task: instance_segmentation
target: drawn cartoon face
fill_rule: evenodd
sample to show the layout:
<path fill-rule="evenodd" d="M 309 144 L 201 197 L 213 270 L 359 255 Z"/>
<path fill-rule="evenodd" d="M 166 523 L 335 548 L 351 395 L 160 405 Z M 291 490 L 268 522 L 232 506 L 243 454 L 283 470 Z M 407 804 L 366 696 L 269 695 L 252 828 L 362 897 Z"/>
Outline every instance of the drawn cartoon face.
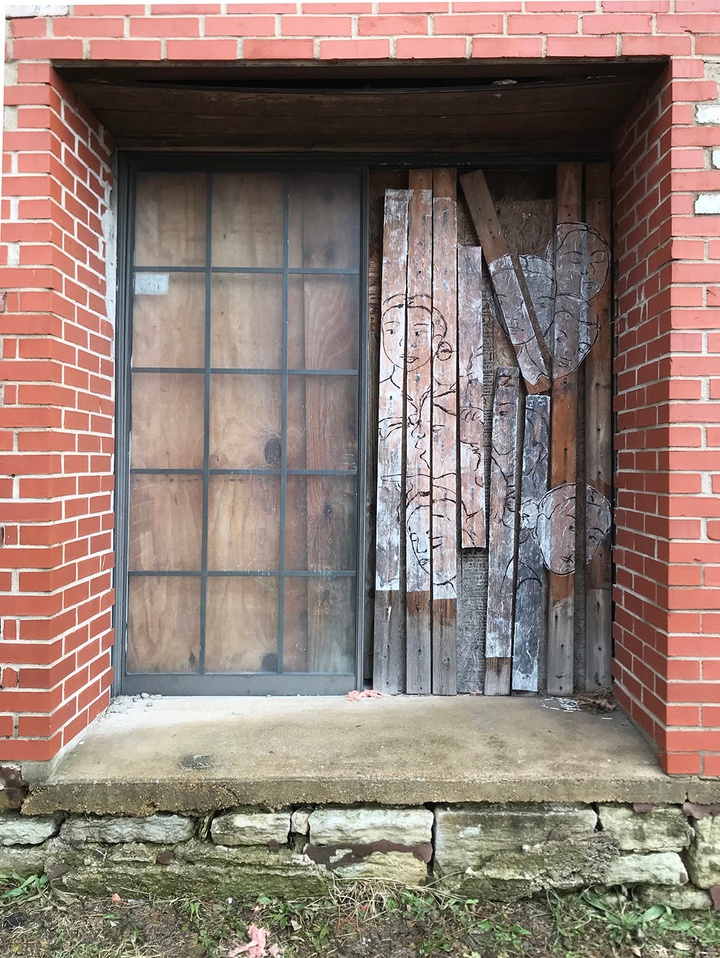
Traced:
<path fill-rule="evenodd" d="M 519 256 L 522 269 L 528 288 L 537 319 L 543 334 L 546 334 L 552 323 L 555 306 L 555 297 L 556 289 L 554 269 L 551 262 L 537 255 L 528 254 Z"/>
<path fill-rule="evenodd" d="M 506 255 L 490 263 L 489 270 L 492 278 L 493 288 L 499 306 L 498 317 L 500 323 L 512 342 L 516 345 L 520 345 L 529 341 L 534 335 L 534 331 L 525 310 L 521 292 L 511 257 Z"/>
<path fill-rule="evenodd" d="M 604 287 L 609 271 L 609 251 L 607 243 L 598 231 L 582 223 L 564 223 L 557 227 L 552 243 L 556 273 L 558 294 L 578 296 L 586 300 L 593 298 Z"/>

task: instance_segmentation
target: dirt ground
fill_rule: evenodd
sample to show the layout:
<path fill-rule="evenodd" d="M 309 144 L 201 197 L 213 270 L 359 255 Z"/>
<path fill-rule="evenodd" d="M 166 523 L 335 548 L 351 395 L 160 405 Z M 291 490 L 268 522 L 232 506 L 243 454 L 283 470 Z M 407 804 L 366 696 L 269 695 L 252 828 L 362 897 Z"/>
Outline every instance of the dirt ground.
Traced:
<path fill-rule="evenodd" d="M 338 887 L 322 900 L 289 902 L 262 897 L 253 901 L 229 899 L 213 902 L 188 899 L 161 901 L 108 899 L 98 900 L 50 889 L 40 880 L 0 888 L 0 958 L 200 958 L 404 958 L 420 958 L 444 955 L 459 958 L 509 958 L 522 955 L 546 958 L 606 958 L 610 956 L 720 958 L 720 919 L 709 913 L 687 916 L 660 905 L 645 908 L 623 899 L 610 900 L 597 893 L 560 897 L 552 896 L 505 906 L 436 896 L 426 890 L 409 891 L 368 885 Z"/>

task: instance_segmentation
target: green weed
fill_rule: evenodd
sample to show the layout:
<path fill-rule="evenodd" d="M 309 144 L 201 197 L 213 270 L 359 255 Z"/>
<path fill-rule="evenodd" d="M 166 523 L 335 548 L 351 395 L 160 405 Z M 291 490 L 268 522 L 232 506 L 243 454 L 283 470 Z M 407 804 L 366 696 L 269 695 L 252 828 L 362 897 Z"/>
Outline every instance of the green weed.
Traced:
<path fill-rule="evenodd" d="M 0 903 L 12 902 L 18 899 L 35 897 L 43 893 L 49 883 L 46 875 L 34 875 L 24 878 L 14 872 L 11 876 L 0 875 L 0 898 Z"/>

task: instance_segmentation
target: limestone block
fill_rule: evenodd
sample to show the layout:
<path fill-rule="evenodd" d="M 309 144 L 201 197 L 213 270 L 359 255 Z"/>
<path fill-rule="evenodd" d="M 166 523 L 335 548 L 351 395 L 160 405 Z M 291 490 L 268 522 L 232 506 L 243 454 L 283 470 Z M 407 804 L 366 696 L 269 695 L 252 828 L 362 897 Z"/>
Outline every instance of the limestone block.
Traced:
<path fill-rule="evenodd" d="M 346 880 L 359 881 L 373 879 L 389 882 L 394 882 L 409 886 L 415 886 L 425 884 L 427 880 L 427 865 L 411 853 L 403 852 L 373 852 L 369 856 L 359 859 L 355 859 L 344 865 L 340 864 L 331 871 L 334 876 Z"/>
<path fill-rule="evenodd" d="M 68 15 L 69 9 L 68 5 L 57 3 L 39 3 L 33 4 L 29 3 L 27 4 L 9 4 L 6 8 L 6 15 L 8 19 L 13 18 L 22 18 L 45 17 L 64 16 Z"/>
<path fill-rule="evenodd" d="M 688 870 L 692 883 L 701 888 L 707 889 L 720 884 L 720 816 L 713 815 L 694 822 L 695 840 L 691 845 L 687 853 Z"/>
<path fill-rule="evenodd" d="M 432 839 L 433 813 L 424 808 L 367 807 L 361 808 L 327 807 L 314 810 L 309 817 L 310 839 L 313 845 L 336 846 L 370 845 L 379 842 L 388 842 L 399 845 L 412 846 L 429 843 Z"/>
<path fill-rule="evenodd" d="M 688 885 L 679 887 L 661 886 L 645 886 L 635 891 L 635 898 L 643 904 L 649 906 L 657 904 L 668 906 L 675 910 L 682 911 L 703 911 L 712 909 L 713 905 L 710 894 L 706 891 Z"/>
<path fill-rule="evenodd" d="M 694 205 L 694 212 L 698 215 L 713 215 L 720 214 L 720 193 L 700 193 L 695 200 Z"/>
<path fill-rule="evenodd" d="M 588 836 L 594 832 L 597 821 L 596 813 L 588 806 L 553 804 L 508 804 L 502 805 L 438 808 L 435 813 L 436 829 L 435 859 L 444 872 L 463 871 L 468 867 L 476 868 L 501 849 L 520 850 L 525 846 L 534 846 L 551 841 L 560 841 L 576 836 Z"/>
<path fill-rule="evenodd" d="M 0 845 L 0 875 L 11 875 L 15 874 L 22 878 L 26 878 L 32 875 L 41 874 L 45 871 L 46 859 L 46 846 L 13 847 Z"/>
<path fill-rule="evenodd" d="M 23 817 L 18 811 L 8 811 L 0 813 L 0 846 L 24 845 L 38 845 L 57 834 L 60 828 L 60 817 L 53 816 Z"/>
<path fill-rule="evenodd" d="M 309 819 L 312 809 L 298 809 L 291 814 L 291 831 L 296 834 L 305 835 L 309 835 Z"/>
<path fill-rule="evenodd" d="M 174 848 L 176 860 L 190 864 L 227 865 L 249 865 L 273 868 L 279 865 L 296 868 L 300 871 L 315 875 L 317 867 L 310 858 L 286 845 L 280 847 L 277 851 L 269 850 L 267 844 L 262 846 L 227 846 L 196 840 L 192 840 Z"/>
<path fill-rule="evenodd" d="M 240 808 L 214 818 L 211 827 L 211 835 L 214 842 L 219 845 L 236 846 L 244 845 L 251 846 L 266 845 L 272 841 L 282 845 L 287 843 L 290 830 L 290 812 L 266 812 L 249 808 Z"/>
<path fill-rule="evenodd" d="M 329 875 L 303 855 L 292 853 L 287 847 L 273 853 L 265 847 L 225 847 L 194 839 L 169 849 L 161 850 L 167 853 L 164 864 L 157 863 L 159 847 L 135 843 L 111 848 L 88 844 L 78 848 L 59 841 L 52 857 L 54 864 L 66 866 L 57 880 L 67 889 L 93 895 L 130 891 L 133 895 L 168 896 L 206 896 L 214 900 L 231 895 L 251 898 L 263 894 L 291 897 L 310 897 L 327 893 Z"/>
<path fill-rule="evenodd" d="M 720 123 L 720 106 L 713 104 L 705 104 L 697 106 L 696 110 L 697 122 L 702 124 L 719 125 Z"/>
<path fill-rule="evenodd" d="M 693 835 L 693 831 L 681 810 L 677 807 L 655 808 L 648 812 L 636 813 L 631 807 L 604 805 L 599 808 L 599 818 L 603 831 L 616 838 L 622 851 L 652 852 L 657 851 L 680 851 L 689 845 Z"/>
<path fill-rule="evenodd" d="M 436 858 L 434 872 L 437 883 L 441 888 L 466 896 L 492 900 L 513 900 L 531 896 L 544 889 L 571 890 L 590 885 L 602 884 L 611 862 L 618 855 L 617 844 L 601 832 L 557 841 L 546 841 L 533 846 L 526 845 L 519 849 L 494 849 L 485 861 L 461 868 L 448 867 Z"/>
<path fill-rule="evenodd" d="M 632 854 L 619 857 L 611 863 L 605 878 L 605 884 L 609 886 L 618 885 L 632 886 L 642 884 L 667 885 L 684 885 L 688 880 L 688 875 L 681 858 L 676 852 L 661 852 L 646 854 Z"/>
<path fill-rule="evenodd" d="M 195 834 L 195 822 L 191 819 L 176 815 L 157 814 L 145 818 L 115 817 L 99 818 L 71 818 L 63 824 L 60 834 L 62 839 L 67 842 L 98 842 L 112 844 L 131 842 L 148 842 L 162 844 L 173 844 L 189 840 Z"/>

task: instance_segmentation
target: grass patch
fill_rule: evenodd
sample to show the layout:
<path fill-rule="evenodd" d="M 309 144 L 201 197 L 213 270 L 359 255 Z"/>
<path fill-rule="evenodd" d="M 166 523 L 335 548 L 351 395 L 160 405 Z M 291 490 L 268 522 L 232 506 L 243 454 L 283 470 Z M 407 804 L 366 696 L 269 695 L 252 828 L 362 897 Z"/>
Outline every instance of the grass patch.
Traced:
<path fill-rule="evenodd" d="M 462 899 L 427 889 L 402 889 L 375 883 L 338 884 L 322 899 L 283 900 L 264 895 L 250 901 L 239 897 L 215 901 L 200 900 L 94 899 L 50 887 L 45 879 L 0 878 L 0 958 L 220 958 L 263 958 L 281 954 L 286 958 L 509 958 L 528 955 L 537 958 L 670 958 L 674 956 L 720 958 L 720 921 L 714 914 L 686 915 L 663 905 L 642 906 L 623 894 L 608 895 L 599 890 L 507 904 Z"/>

